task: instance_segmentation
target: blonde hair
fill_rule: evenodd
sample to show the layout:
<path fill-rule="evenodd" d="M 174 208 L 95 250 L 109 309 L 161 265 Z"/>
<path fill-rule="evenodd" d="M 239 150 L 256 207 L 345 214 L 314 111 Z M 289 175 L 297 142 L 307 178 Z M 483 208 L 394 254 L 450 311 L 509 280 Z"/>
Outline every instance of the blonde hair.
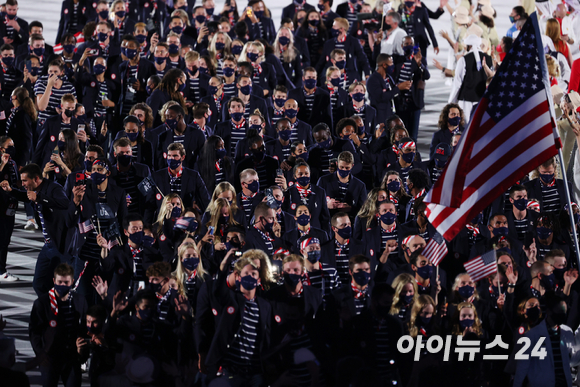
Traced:
<path fill-rule="evenodd" d="M 242 52 L 241 52 L 239 57 L 238 62 L 248 62 L 252 63 L 252 62 L 247 56 L 247 48 L 250 46 L 254 46 L 261 55 L 258 59 L 258 62 L 261 63 L 265 60 L 264 56 L 265 50 L 264 46 L 261 42 L 257 41 L 248 41 L 244 46 Z"/>
<path fill-rule="evenodd" d="M 250 261 L 259 260 L 260 262 L 260 267 L 259 269 L 260 273 L 260 277 L 262 284 L 265 290 L 268 290 L 271 284 L 275 283 L 274 279 L 271 266 L 269 257 L 264 251 L 257 249 L 252 249 L 245 251 L 241 258 L 242 259 L 246 258 L 252 260 Z"/>
<path fill-rule="evenodd" d="M 240 173 L 240 182 L 242 182 L 248 178 L 248 177 L 253 176 L 257 177 L 258 175 L 256 171 L 253 169 L 249 168 L 244 170 Z"/>
<path fill-rule="evenodd" d="M 294 46 L 294 36 L 291 30 L 287 27 L 281 27 L 275 39 L 274 44 L 274 53 L 279 56 L 282 62 L 289 63 L 293 61 L 297 57 L 297 53 Z M 290 36 L 290 41 L 287 46 L 286 50 L 280 54 L 281 50 L 279 40 L 281 30 L 287 30 Z"/>
<path fill-rule="evenodd" d="M 231 208 L 227 199 L 223 198 L 218 198 L 214 201 L 210 213 L 210 218 L 206 225 L 207 226 L 213 226 L 217 229 L 222 208 L 226 207 L 230 210 L 230 214 L 227 226 L 239 226 L 239 223 L 234 220 Z M 220 242 L 218 236 L 219 235 L 215 235 L 214 244 Z"/>
<path fill-rule="evenodd" d="M 167 207 L 167 203 L 171 202 L 174 198 L 178 198 L 180 201 L 180 205 L 182 212 L 184 211 L 183 202 L 180 196 L 176 193 L 169 193 L 164 197 L 161 205 L 159 211 L 156 222 L 157 226 L 155 231 L 157 235 L 163 235 L 163 225 L 166 216 L 168 212 Z"/>
<path fill-rule="evenodd" d="M 403 306 L 402 301 L 400 295 L 403 291 L 404 286 L 409 283 L 413 285 L 414 293 L 413 299 L 410 303 L 415 304 L 419 296 L 418 291 L 418 287 L 414 277 L 407 273 L 402 273 L 395 278 L 392 284 L 392 286 L 395 291 L 393 298 L 393 303 L 389 312 L 389 314 L 394 315 L 398 315 L 400 311 Z"/>
<path fill-rule="evenodd" d="M 357 86 L 362 86 L 365 94 L 366 92 L 366 85 L 359 81 L 355 81 L 349 86 L 348 91 L 350 93 L 352 93 Z"/>
<path fill-rule="evenodd" d="M 249 117 L 254 116 L 256 116 L 260 118 L 262 122 L 263 123 L 267 122 L 266 121 L 263 115 L 260 111 L 259 109 L 255 109 L 254 111 L 250 113 Z"/>
<path fill-rule="evenodd" d="M 184 61 L 188 62 L 191 61 L 195 61 L 199 60 L 200 56 L 201 55 L 197 52 L 192 50 L 192 51 L 187 52 L 184 57 Z"/>
<path fill-rule="evenodd" d="M 236 194 L 237 196 L 235 189 L 231 183 L 225 181 L 218 184 L 215 188 L 210 202 L 205 212 L 210 212 L 213 208 L 215 202 L 218 198 L 221 193 L 226 192 L 232 192 L 232 202 L 230 205 L 230 209 L 232 214 L 236 214 L 239 209 L 237 205 Z"/>
<path fill-rule="evenodd" d="M 539 168 L 542 167 L 547 168 L 550 166 L 554 166 L 555 172 L 554 172 L 556 180 L 557 179 L 561 178 L 561 169 L 560 165 L 558 161 L 555 157 L 552 157 L 534 169 L 531 173 L 530 180 L 534 179 L 539 178 Z"/>
<path fill-rule="evenodd" d="M 172 272 L 169 278 L 175 280 L 176 283 L 178 288 L 177 290 L 178 294 L 183 296 L 187 298 L 187 295 L 184 283 L 180 280 L 176 272 Z"/>
<path fill-rule="evenodd" d="M 549 75 L 555 78 L 560 77 L 560 67 L 558 62 L 550 55 L 546 54 L 545 56 L 546 58 L 547 66 Z"/>
<path fill-rule="evenodd" d="M 374 219 L 378 211 L 377 204 L 378 199 L 378 195 L 380 191 L 386 192 L 388 200 L 388 193 L 385 189 L 381 188 L 373 188 L 367 195 L 367 199 L 362 206 L 357 215 L 361 220 L 366 220 L 366 228 L 369 228 L 373 219 Z"/>
<path fill-rule="evenodd" d="M 334 22 L 337 23 L 343 27 L 347 33 L 349 33 L 348 32 L 350 25 L 349 21 L 345 18 L 338 17 L 340 18 L 334 18 Z"/>
<path fill-rule="evenodd" d="M 225 41 L 225 46 L 224 46 L 222 58 L 230 54 L 230 49 L 232 41 L 231 37 L 226 33 L 221 31 L 217 31 L 214 35 L 211 40 L 208 49 L 208 51 L 210 58 L 213 62 L 217 62 L 217 56 L 216 58 L 217 51 L 215 47 L 217 40 L 217 36 L 223 36 Z"/>
<path fill-rule="evenodd" d="M 469 274 L 465 272 L 465 273 L 458 274 L 455 278 L 454 283 L 452 287 L 453 295 L 455 300 L 461 300 L 461 298 L 458 293 L 459 284 L 461 281 L 461 277 L 465 276 L 465 275 L 469 276 L 469 277 L 471 281 L 471 278 Z M 479 300 L 479 294 L 476 287 L 474 285 L 474 294 L 473 292 L 474 297 L 473 300 Z"/>
<path fill-rule="evenodd" d="M 110 20 L 114 20 L 115 18 L 115 13 L 114 8 L 115 10 L 116 5 L 120 4 L 124 4 L 126 10 L 125 0 L 114 0 L 110 6 L 109 11 L 109 18 Z M 128 17 L 128 15 L 125 15 L 125 17 Z"/>
<path fill-rule="evenodd" d="M 256 270 L 260 271 L 256 264 L 251 258 L 246 257 L 242 257 L 235 262 L 233 271 L 236 273 L 240 274 L 244 267 L 248 266 L 249 265 L 253 267 Z"/>
<path fill-rule="evenodd" d="M 409 335 L 415 338 L 419 334 L 419 330 L 415 323 L 417 319 L 423 308 L 427 306 L 432 305 L 434 309 L 434 315 L 436 307 L 435 302 L 431 296 L 427 295 L 420 295 L 415 301 L 412 308 L 410 320 L 408 324 Z"/>
<path fill-rule="evenodd" d="M 331 66 L 327 68 L 326 73 L 326 77 L 327 81 L 329 81 L 331 74 L 335 71 L 341 72 L 339 71 L 341 70 L 337 67 L 335 66 Z"/>
<path fill-rule="evenodd" d="M 174 10 L 171 14 L 171 17 L 177 16 L 177 17 L 181 18 L 184 23 L 185 26 L 191 26 L 187 12 L 181 9 L 176 9 L 178 10 Z"/>
<path fill-rule="evenodd" d="M 290 254 L 283 259 L 283 263 L 282 266 L 283 266 L 287 263 L 294 262 L 298 262 L 301 264 L 303 271 L 304 269 L 304 259 L 302 256 L 295 254 Z"/>
<path fill-rule="evenodd" d="M 482 334 L 482 325 L 480 320 L 478 317 L 477 311 L 475 307 L 472 303 L 468 302 L 461 302 L 457 307 L 457 309 L 453 317 L 453 324 L 452 333 L 455 335 L 462 335 L 463 331 L 460 326 L 459 321 L 459 317 L 461 310 L 465 308 L 469 308 L 473 310 L 474 314 L 474 323 L 472 327 L 474 332 L 479 336 L 483 335 Z"/>
<path fill-rule="evenodd" d="M 177 265 L 175 273 L 179 282 L 184 286 L 187 278 L 187 274 L 182 264 L 182 258 L 186 251 L 190 248 L 194 249 L 199 259 L 199 263 L 196 269 L 196 277 L 201 281 L 205 281 L 204 277 L 207 273 L 203 266 L 201 255 L 198 249 L 197 244 L 190 242 L 185 242 L 180 245 L 178 249 L 178 256 Z"/>

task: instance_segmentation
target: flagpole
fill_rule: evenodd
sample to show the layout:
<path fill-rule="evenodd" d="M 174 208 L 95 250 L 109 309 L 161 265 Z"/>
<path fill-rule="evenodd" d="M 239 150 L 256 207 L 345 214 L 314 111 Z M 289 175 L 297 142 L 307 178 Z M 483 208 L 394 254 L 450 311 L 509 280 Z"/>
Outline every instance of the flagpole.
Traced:
<path fill-rule="evenodd" d="M 546 93 L 546 97 L 548 102 L 552 128 L 554 136 L 555 143 L 558 150 L 558 156 L 562 173 L 562 177 L 564 184 L 564 188 L 569 210 L 568 212 L 571 224 L 576 254 L 576 258 L 577 268 L 580 268 L 580 251 L 578 243 L 578 238 L 575 225 L 568 182 L 562 150 L 562 143 L 556 123 L 556 118 L 554 104 L 550 103 L 552 100 L 550 85 L 546 59 L 543 55 L 539 55 L 539 62 L 543 76 L 544 88 Z M 535 36 L 536 38 L 538 48 L 543 48 L 538 20 L 535 11 L 529 16 L 536 32 Z"/>
<path fill-rule="evenodd" d="M 562 177 L 564 185 L 564 189 L 568 206 L 568 210 L 573 236 L 573 240 L 575 248 L 576 254 L 576 260 L 577 268 L 580 268 L 580 256 L 579 258 L 580 251 L 578 242 L 578 238 L 573 214 L 573 210 L 566 171 L 564 169 L 564 163 L 563 158 L 562 147 L 558 145 L 558 157 L 560 162 L 560 166 L 562 171 Z"/>
<path fill-rule="evenodd" d="M 496 273 L 498 285 L 499 296 L 501 296 L 501 279 L 499 270 L 499 266 L 497 256 L 497 245 L 495 244 L 493 244 L 493 248 L 495 257 L 496 265 Z"/>

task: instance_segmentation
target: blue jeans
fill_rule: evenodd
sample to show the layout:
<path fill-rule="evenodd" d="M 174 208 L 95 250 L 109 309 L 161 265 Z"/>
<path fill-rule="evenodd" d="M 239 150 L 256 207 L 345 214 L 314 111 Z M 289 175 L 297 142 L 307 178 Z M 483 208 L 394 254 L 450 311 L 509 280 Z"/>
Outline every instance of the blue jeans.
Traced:
<path fill-rule="evenodd" d="M 52 288 L 54 283 L 53 280 L 55 268 L 61 263 L 70 263 L 70 260 L 65 255 L 61 254 L 53 242 L 47 242 L 42 248 L 37 259 L 33 281 L 33 288 L 38 296 L 45 294 Z"/>

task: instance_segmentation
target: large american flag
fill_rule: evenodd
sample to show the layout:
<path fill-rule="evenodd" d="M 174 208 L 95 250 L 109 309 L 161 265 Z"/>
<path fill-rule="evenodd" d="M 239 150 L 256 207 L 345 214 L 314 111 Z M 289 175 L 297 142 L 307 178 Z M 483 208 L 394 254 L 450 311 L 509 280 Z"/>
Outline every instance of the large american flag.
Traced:
<path fill-rule="evenodd" d="M 429 204 L 426 213 L 432 225 L 449 241 L 474 217 L 525 175 L 542 163 L 557 154 L 558 135 L 555 124 L 546 64 L 536 14 L 529 17 L 477 107 L 473 117 L 450 160 L 424 201 Z"/>
<path fill-rule="evenodd" d="M 473 282 L 485 278 L 491 275 L 497 273 L 497 269 L 496 256 L 495 250 L 492 250 L 482 255 L 472 259 L 464 264 L 465 269 L 470 276 Z"/>
<path fill-rule="evenodd" d="M 447 255 L 448 251 L 445 240 L 443 238 L 440 233 L 436 233 L 429 241 L 426 245 L 422 253 L 433 265 L 438 266 L 442 259 Z"/>

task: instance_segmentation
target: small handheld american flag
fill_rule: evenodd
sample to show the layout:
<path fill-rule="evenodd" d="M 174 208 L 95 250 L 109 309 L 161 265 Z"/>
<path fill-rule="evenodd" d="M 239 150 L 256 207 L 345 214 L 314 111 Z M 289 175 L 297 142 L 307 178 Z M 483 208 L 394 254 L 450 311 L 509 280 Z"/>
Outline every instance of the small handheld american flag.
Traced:
<path fill-rule="evenodd" d="M 464 266 L 473 281 L 477 281 L 481 279 L 485 278 L 493 274 L 497 273 L 497 269 L 496 256 L 495 250 L 492 250 L 482 255 L 472 259 L 464 264 Z"/>
<path fill-rule="evenodd" d="M 448 253 L 448 249 L 445 241 L 441 235 L 437 232 L 429 241 L 425 247 L 422 255 L 425 257 L 437 267 L 442 260 Z"/>

